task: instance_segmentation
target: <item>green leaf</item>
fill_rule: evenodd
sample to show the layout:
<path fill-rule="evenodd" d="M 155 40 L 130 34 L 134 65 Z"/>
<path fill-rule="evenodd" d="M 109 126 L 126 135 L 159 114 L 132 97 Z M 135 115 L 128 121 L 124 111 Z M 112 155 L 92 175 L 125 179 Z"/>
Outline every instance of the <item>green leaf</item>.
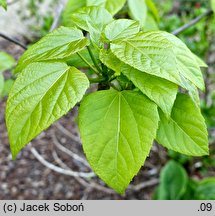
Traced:
<path fill-rule="evenodd" d="M 158 24 L 156 22 L 153 16 L 149 13 L 148 12 L 146 19 L 146 21 L 142 29 L 144 30 L 142 31 L 150 31 L 159 30 Z"/>
<path fill-rule="evenodd" d="M 127 64 L 139 70 L 168 80 L 182 86 L 184 89 L 187 86 L 184 83 L 185 78 L 191 81 L 195 85 L 204 91 L 204 82 L 202 74 L 200 69 L 192 53 L 182 41 L 171 34 L 165 32 L 159 31 L 152 31 L 150 32 L 143 32 L 139 33 L 132 37 L 120 41 L 116 41 L 111 44 L 111 49 L 114 54 L 122 61 Z"/>
<path fill-rule="evenodd" d="M 209 177 L 211 178 L 207 178 L 201 181 L 196 188 L 195 193 L 195 197 L 201 200 L 215 200 L 215 178 L 213 177 Z"/>
<path fill-rule="evenodd" d="M 18 153 L 24 146 L 41 132 L 48 127 L 55 121 L 64 115 L 80 101 L 85 93 L 89 85 L 89 81 L 85 75 L 74 67 L 68 67 L 65 63 L 51 62 L 38 62 L 28 65 L 19 75 L 10 92 L 6 108 L 6 121 L 10 143 L 13 158 L 15 158 Z"/>
<path fill-rule="evenodd" d="M 11 69 L 16 63 L 15 59 L 10 55 L 4 52 L 0 52 L 0 73 L 5 71 L 6 70 Z"/>
<path fill-rule="evenodd" d="M 105 8 L 101 7 L 86 7 L 80 9 L 72 15 L 73 22 L 80 28 L 90 33 L 90 37 L 93 43 L 97 45 L 98 46 L 100 45 L 100 41 L 101 33 L 106 25 L 112 21 L 113 20 L 111 15 Z"/>
<path fill-rule="evenodd" d="M 178 163 L 172 160 L 168 162 L 161 171 L 160 178 L 160 184 L 158 188 L 157 194 L 157 199 L 162 200 L 178 200 L 183 196 L 186 191 L 187 186 L 188 182 L 188 177 L 186 172 L 184 168 Z"/>
<path fill-rule="evenodd" d="M 82 32 L 75 28 L 61 27 L 48 34 L 28 49 L 20 59 L 18 63 L 18 65 L 16 69 L 16 72 L 20 72 L 29 64 L 33 62 L 52 60 L 58 60 L 65 59 L 76 53 L 81 50 L 87 45 L 88 45 L 88 40 L 84 37 Z"/>
<path fill-rule="evenodd" d="M 10 79 L 9 79 L 5 81 L 4 84 L 3 90 L 1 95 L 4 96 L 2 97 L 8 96 L 9 93 L 14 83 L 14 80 Z"/>
<path fill-rule="evenodd" d="M 184 82 L 184 86 L 188 91 L 188 93 L 192 99 L 195 104 L 199 107 L 200 105 L 200 100 L 199 93 L 197 87 L 188 80 L 186 78 Z"/>
<path fill-rule="evenodd" d="M 153 1 L 154 0 L 145 0 L 146 2 L 146 4 L 149 9 L 155 18 L 159 23 L 160 19 L 159 15 L 158 10 L 155 5 Z"/>
<path fill-rule="evenodd" d="M 175 103 L 172 110 L 171 118 L 168 120 L 162 112 L 163 111 L 159 111 L 160 117 L 160 123 L 159 128 L 157 134 L 157 141 L 162 145 L 167 148 L 186 155 L 197 156 L 208 155 L 208 136 L 204 118 L 202 116 L 200 110 L 197 106 L 192 100 L 189 96 L 178 93 Z"/>
<path fill-rule="evenodd" d="M 102 179 L 111 187 L 119 193 L 123 193 L 128 184 L 140 169 L 149 153 L 153 140 L 155 136 L 159 120 L 156 105 L 139 92 L 129 91 L 124 91 L 120 92 L 113 90 L 107 90 L 105 91 L 99 91 L 88 96 L 82 101 L 79 112 L 79 127 L 84 150 L 88 160 L 96 174 Z"/>
<path fill-rule="evenodd" d="M 167 80 L 142 72 L 129 66 L 124 64 L 121 68 L 122 73 L 127 76 L 128 79 L 132 81 L 135 86 L 140 89 L 141 92 L 143 93 L 153 101 L 161 108 L 163 112 L 169 116 L 170 116 L 174 102 L 175 101 L 178 90 L 178 86 L 176 84 L 172 83 Z"/>
<path fill-rule="evenodd" d="M 128 4 L 131 18 L 140 22 L 141 27 L 143 27 L 145 23 L 147 14 L 147 8 L 145 0 L 128 0 Z"/>
<path fill-rule="evenodd" d="M 126 2 L 126 0 L 107 0 L 105 7 L 112 15 L 114 15 L 121 10 Z"/>
<path fill-rule="evenodd" d="M 200 106 L 200 99 L 198 90 L 193 84 L 192 87 L 189 87 L 189 91 L 188 92 L 193 101 L 195 102 L 197 106 Z"/>
<path fill-rule="evenodd" d="M 7 9 L 7 4 L 6 0 L 0 0 L 0 6 L 2 6 L 6 11 Z"/>
<path fill-rule="evenodd" d="M 127 0 L 87 0 L 87 6 L 102 6 L 106 8 L 109 12 L 110 13 L 113 15 L 115 15 L 124 5 L 126 1 Z"/>
<path fill-rule="evenodd" d="M 0 96 L 2 96 L 2 94 L 4 87 L 4 78 L 3 74 L 0 73 Z"/>
<path fill-rule="evenodd" d="M 72 14 L 73 13 L 79 9 L 86 6 L 86 0 L 69 0 L 66 5 L 65 9 L 62 15 L 62 22 L 64 26 L 68 26 L 73 27 L 75 26 L 75 23 L 73 21 L 71 16 Z"/>
<path fill-rule="evenodd" d="M 138 22 L 136 21 L 131 20 L 127 19 L 117 19 L 119 20 L 115 20 L 106 26 L 105 31 L 105 35 L 108 40 L 111 41 L 119 39 L 127 38 L 134 35 L 140 31 L 140 27 Z"/>
<path fill-rule="evenodd" d="M 115 75 L 119 76 L 121 72 L 121 68 L 124 63 L 119 60 L 119 59 L 115 57 L 113 53 L 109 50 L 102 49 L 101 48 L 99 57 L 101 61 L 101 62 L 109 68 L 113 70 L 114 72 L 115 70 Z"/>
<path fill-rule="evenodd" d="M 196 200 L 197 198 L 195 194 L 196 189 L 198 185 L 198 182 L 190 178 L 188 181 L 187 188 L 185 193 L 182 197 L 181 199 L 184 200 Z"/>
<path fill-rule="evenodd" d="M 194 56 L 199 66 L 199 67 L 203 67 L 207 68 L 208 66 L 202 59 L 193 53 Z"/>
<path fill-rule="evenodd" d="M 87 6 L 103 6 L 106 2 L 108 0 L 86 0 L 87 2 Z"/>

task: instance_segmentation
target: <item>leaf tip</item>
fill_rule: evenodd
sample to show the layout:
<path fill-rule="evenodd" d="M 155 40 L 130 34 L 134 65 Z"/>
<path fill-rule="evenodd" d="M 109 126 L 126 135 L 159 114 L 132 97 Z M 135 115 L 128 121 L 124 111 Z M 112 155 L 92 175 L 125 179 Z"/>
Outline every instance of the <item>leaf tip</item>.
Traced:
<path fill-rule="evenodd" d="M 16 156 L 18 155 L 13 155 L 13 152 L 12 154 L 12 160 L 15 161 L 16 160 Z"/>
<path fill-rule="evenodd" d="M 210 154 L 209 149 L 209 148 L 203 150 L 204 152 L 204 154 L 202 155 L 208 156 Z"/>
<path fill-rule="evenodd" d="M 12 147 L 11 150 L 12 160 L 15 161 L 19 152 L 15 151 Z"/>
<path fill-rule="evenodd" d="M 112 185 L 113 186 L 109 186 L 113 188 L 115 192 L 121 195 L 125 194 L 125 191 L 127 186 L 123 187 L 125 186 L 119 186 L 115 187 Z"/>

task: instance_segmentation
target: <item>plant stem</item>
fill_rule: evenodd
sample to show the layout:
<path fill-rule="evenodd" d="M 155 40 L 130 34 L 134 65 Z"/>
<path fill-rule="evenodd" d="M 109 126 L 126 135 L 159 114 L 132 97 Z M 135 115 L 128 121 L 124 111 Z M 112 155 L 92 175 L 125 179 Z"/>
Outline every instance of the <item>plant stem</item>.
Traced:
<path fill-rule="evenodd" d="M 91 84 L 95 83 L 99 83 L 105 81 L 105 79 L 103 78 L 88 78 Z"/>
<path fill-rule="evenodd" d="M 92 69 L 99 77 L 100 75 L 100 74 L 88 61 L 78 52 L 77 51 L 78 56 Z"/>
<path fill-rule="evenodd" d="M 200 21 L 204 18 L 208 16 L 210 16 L 214 13 L 213 12 L 211 9 L 207 10 L 206 12 L 192 20 L 188 23 L 179 28 L 172 32 L 173 35 L 177 35 L 189 28 L 191 27 Z"/>
<path fill-rule="evenodd" d="M 109 82 L 111 82 L 117 78 L 117 76 L 112 76 L 109 80 Z"/>
<path fill-rule="evenodd" d="M 92 60 L 97 70 L 101 73 L 102 73 L 102 71 L 97 63 L 97 62 L 94 56 L 90 47 L 88 46 L 87 45 L 87 49 Z"/>

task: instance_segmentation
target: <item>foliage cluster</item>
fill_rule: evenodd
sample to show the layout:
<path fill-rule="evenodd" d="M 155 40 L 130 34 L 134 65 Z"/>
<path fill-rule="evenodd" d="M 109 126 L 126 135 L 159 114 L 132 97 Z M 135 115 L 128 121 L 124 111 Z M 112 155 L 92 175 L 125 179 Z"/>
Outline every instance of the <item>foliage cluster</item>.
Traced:
<path fill-rule="evenodd" d="M 67 113 L 76 105 L 80 103 L 78 123 L 84 151 L 91 166 L 95 173 L 111 187 L 119 193 L 123 193 L 132 179 L 136 175 L 148 156 L 154 140 L 168 149 L 191 156 L 200 156 L 209 154 L 207 128 L 200 109 L 200 101 L 198 89 L 205 91 L 204 79 L 200 68 L 208 66 L 190 50 L 180 39 L 169 33 L 158 30 L 159 14 L 152 0 L 114 0 L 86 0 L 76 1 L 70 0 L 63 15 L 63 26 L 48 34 L 28 49 L 19 60 L 14 73 L 18 76 L 10 92 L 6 109 L 6 121 L 13 159 L 24 146 L 54 122 Z M 177 183 L 177 195 L 162 195 L 166 174 L 161 174 L 161 185 L 158 190 L 158 197 L 181 198 L 185 193 L 185 187 Z M 178 165 L 171 162 L 163 172 L 170 173 L 168 179 L 175 175 L 173 167 L 179 170 L 181 182 L 187 185 L 188 181 L 184 170 Z M 85 94 L 91 84 L 97 84 L 98 88 L 96 92 Z"/>

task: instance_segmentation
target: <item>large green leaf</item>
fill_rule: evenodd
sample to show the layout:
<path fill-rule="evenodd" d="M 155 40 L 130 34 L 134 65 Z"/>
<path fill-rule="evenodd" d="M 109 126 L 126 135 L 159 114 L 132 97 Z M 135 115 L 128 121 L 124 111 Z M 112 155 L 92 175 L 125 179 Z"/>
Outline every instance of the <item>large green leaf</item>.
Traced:
<path fill-rule="evenodd" d="M 189 96 L 182 94 L 178 94 L 172 111 L 171 118 L 167 119 L 164 114 L 160 110 L 160 123 L 159 128 L 157 134 L 157 142 L 170 149 L 180 153 L 188 155 L 197 156 L 208 155 L 208 142 L 207 131 L 204 119 L 201 114 L 200 110 L 192 100 Z"/>
<path fill-rule="evenodd" d="M 90 37 L 94 44 L 99 45 L 100 45 L 100 41 L 101 33 L 106 25 L 112 21 L 112 17 L 111 15 L 105 8 L 101 7 L 86 7 L 80 9 L 76 12 L 72 14 L 72 18 L 74 23 L 80 28 L 90 33 Z"/>
<path fill-rule="evenodd" d="M 178 90 L 178 86 L 175 84 L 166 80 L 140 71 L 129 66 L 124 64 L 125 65 L 121 67 L 121 72 L 125 75 L 126 75 L 128 79 L 132 81 L 134 85 L 138 88 L 148 97 L 153 101 L 161 108 L 163 112 L 169 116 L 170 116 L 174 102 L 175 101 Z"/>
<path fill-rule="evenodd" d="M 6 11 L 7 9 L 7 1 L 5 0 L 0 0 L 0 6 L 2 6 Z"/>
<path fill-rule="evenodd" d="M 140 31 L 140 27 L 138 22 L 136 21 L 131 20 L 127 19 L 117 19 L 119 20 L 115 20 L 106 26 L 105 31 L 105 35 L 108 40 L 113 41 L 113 40 L 127 38 L 139 32 Z"/>
<path fill-rule="evenodd" d="M 86 0 L 69 0 L 66 5 L 65 9 L 62 15 L 62 22 L 64 26 L 75 26 L 74 22 L 73 21 L 71 16 L 72 14 L 73 13 L 79 9 L 86 6 Z"/>
<path fill-rule="evenodd" d="M 184 43 L 177 38 L 171 34 L 165 32 L 159 31 L 152 31 L 150 32 L 143 32 L 139 33 L 134 36 L 127 39 L 123 39 L 120 41 L 114 41 L 111 45 L 111 49 L 114 54 L 122 61 L 139 70 L 168 80 L 182 86 L 182 87 L 186 87 L 184 83 L 185 78 L 191 81 L 195 85 L 204 91 L 204 82 L 202 74 L 197 62 L 195 58 L 191 52 Z"/>
<path fill-rule="evenodd" d="M 147 6 L 145 0 L 128 0 L 128 3 L 130 15 L 132 19 L 139 21 L 141 26 L 143 27 L 145 23 L 147 15 Z"/>
<path fill-rule="evenodd" d="M 79 112 L 79 126 L 84 150 L 89 161 L 94 171 L 111 187 L 119 193 L 123 193 L 128 184 L 137 173 L 148 155 L 157 129 L 159 119 L 156 105 L 139 92 L 129 91 L 124 91 L 120 92 L 113 90 L 107 90 L 105 91 L 99 91 L 88 96 L 82 101 Z"/>
<path fill-rule="evenodd" d="M 106 8 L 112 15 L 116 14 L 124 5 L 126 1 L 127 0 L 87 0 L 87 6 L 102 6 Z"/>
<path fill-rule="evenodd" d="M 188 182 L 188 177 L 186 172 L 184 168 L 178 163 L 172 160 L 168 162 L 162 170 L 160 176 L 160 185 L 159 185 L 156 198 L 160 200 L 177 200 L 181 198 L 184 194 L 186 191 L 187 186 Z"/>
<path fill-rule="evenodd" d="M 5 71 L 6 70 L 11 69 L 16 63 L 15 59 L 10 55 L 4 52 L 0 52 L 0 73 Z"/>
<path fill-rule="evenodd" d="M 89 85 L 89 81 L 85 75 L 74 67 L 68 67 L 65 63 L 51 62 L 39 62 L 28 65 L 18 77 L 13 86 L 8 98 L 6 110 L 6 121 L 10 143 L 12 154 L 14 159 L 17 154 L 24 146 L 41 132 L 48 127 L 55 121 L 68 112 L 76 103 L 80 101 Z"/>
<path fill-rule="evenodd" d="M 206 89 L 205 88 L 204 80 L 201 72 L 200 67 L 206 67 L 206 66 L 203 61 L 193 54 L 189 48 L 178 38 L 172 34 L 170 34 L 166 32 L 162 32 L 162 36 L 166 38 L 171 43 L 172 47 L 173 53 L 175 53 L 176 59 L 176 65 L 177 65 L 179 69 L 178 70 L 179 74 L 184 77 L 192 83 L 197 87 L 202 90 Z"/>
<path fill-rule="evenodd" d="M 75 28 L 61 27 L 48 34 L 28 49 L 20 59 L 18 63 L 18 65 L 16 69 L 16 72 L 21 72 L 23 68 L 25 68 L 29 63 L 47 60 L 54 60 L 65 59 L 69 57 L 73 54 L 83 49 L 88 44 L 88 40 L 84 37 L 82 32 Z"/>

